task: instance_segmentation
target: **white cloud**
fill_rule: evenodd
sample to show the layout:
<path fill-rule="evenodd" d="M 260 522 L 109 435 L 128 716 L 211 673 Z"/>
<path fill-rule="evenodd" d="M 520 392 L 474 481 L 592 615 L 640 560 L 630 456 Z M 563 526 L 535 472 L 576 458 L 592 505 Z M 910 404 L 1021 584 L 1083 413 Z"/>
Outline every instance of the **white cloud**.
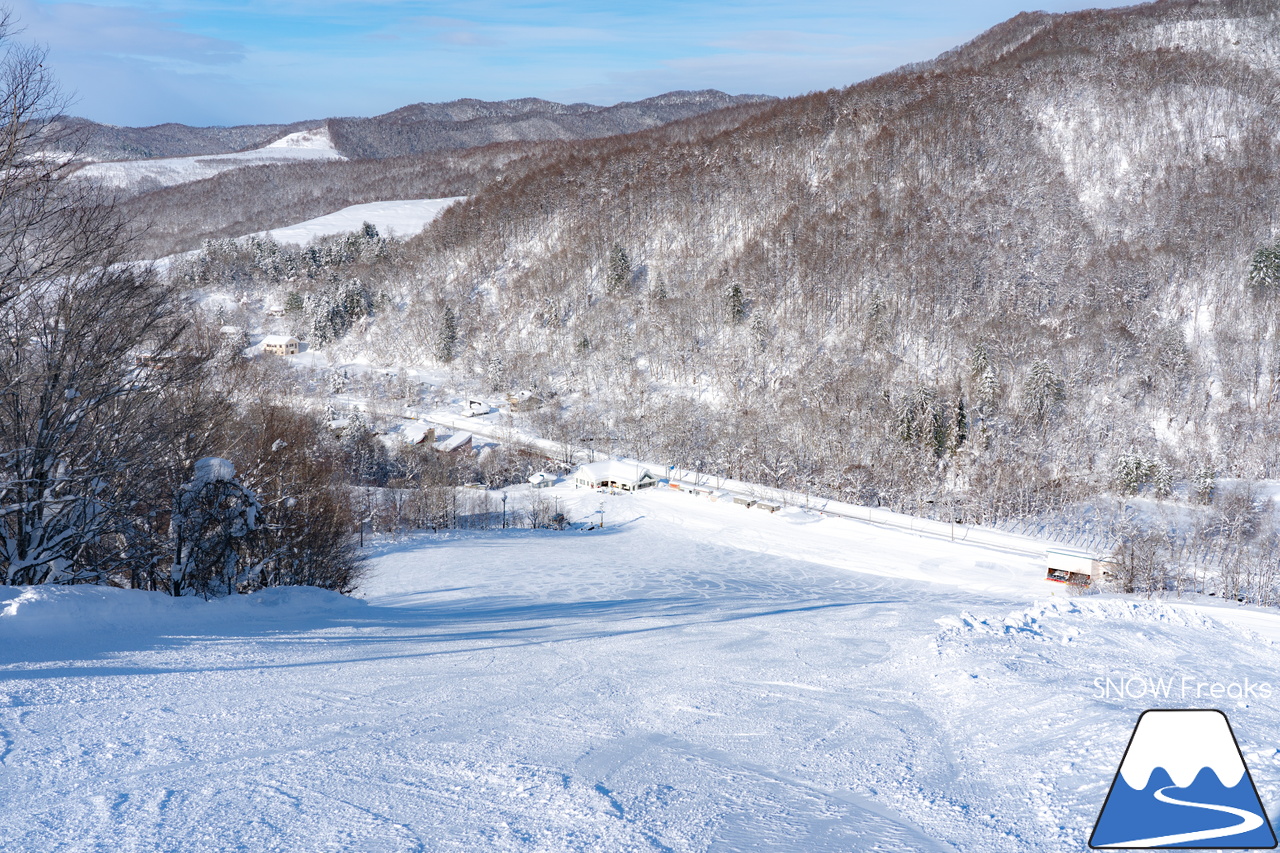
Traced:
<path fill-rule="evenodd" d="M 32 0 L 15 0 L 9 4 L 21 30 L 20 39 L 47 45 L 53 54 L 95 54 L 159 58 L 199 66 L 234 64 L 244 58 L 244 46 L 228 41 L 185 32 L 169 21 L 136 8 L 103 6 L 78 3 L 39 3 Z"/>

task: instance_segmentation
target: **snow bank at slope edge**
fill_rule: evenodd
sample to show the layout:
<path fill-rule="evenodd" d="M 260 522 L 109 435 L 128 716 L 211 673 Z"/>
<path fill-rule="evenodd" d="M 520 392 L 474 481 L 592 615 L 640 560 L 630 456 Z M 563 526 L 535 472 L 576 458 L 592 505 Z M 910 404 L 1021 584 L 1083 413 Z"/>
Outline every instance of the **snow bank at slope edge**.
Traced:
<path fill-rule="evenodd" d="M 309 587 L 282 587 L 207 601 L 194 597 L 175 598 L 162 593 L 86 585 L 71 586 L 44 585 L 20 587 L 0 587 L 0 634 L 9 637 L 25 635 L 88 633 L 147 627 L 177 629 L 188 632 L 204 628 L 223 628 L 239 622 L 294 620 L 320 616 L 354 615 L 363 612 L 368 603 L 332 591 Z"/>

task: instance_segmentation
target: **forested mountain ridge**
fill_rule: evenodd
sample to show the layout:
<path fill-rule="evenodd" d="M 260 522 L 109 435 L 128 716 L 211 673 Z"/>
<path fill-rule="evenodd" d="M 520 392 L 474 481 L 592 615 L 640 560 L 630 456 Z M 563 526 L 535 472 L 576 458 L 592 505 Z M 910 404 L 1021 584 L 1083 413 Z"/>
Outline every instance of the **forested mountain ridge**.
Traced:
<path fill-rule="evenodd" d="M 397 293 L 408 309 L 374 328 L 386 349 L 406 355 L 425 337 L 408 329 L 450 304 L 460 307 L 465 357 L 485 364 L 500 352 L 507 383 L 526 384 L 552 377 L 625 418 L 645 416 L 632 441 L 707 442 L 706 447 L 663 449 L 674 456 L 703 455 L 743 476 L 779 483 L 799 478 L 909 504 L 949 482 L 980 490 L 988 477 L 1010 477 L 1031 493 L 1082 479 L 1102 486 L 1121 455 L 1132 450 L 1182 471 L 1203 464 L 1260 477 L 1276 473 L 1275 446 L 1252 437 L 1272 432 L 1274 298 L 1246 285 L 1253 252 L 1277 234 L 1276 7 L 1269 3 L 1157 4 L 1107 12 L 1023 17 L 922 70 L 907 69 L 846 89 L 780 102 L 739 128 L 676 144 L 662 134 L 603 139 L 564 164 L 486 189 L 444 216 L 413 248 L 417 281 Z M 973 438 L 957 453 L 930 424 L 953 422 L 963 399 Z M 777 448 L 732 458 L 743 447 L 763 442 Z M 716 428 L 691 428 L 690 419 L 715 418 Z"/>
<path fill-rule="evenodd" d="M 1280 474 L 1280 385 L 1279 292 L 1280 113 L 1276 110 L 1279 28 L 1274 2 L 1153 3 L 1119 10 L 1019 16 L 944 56 L 843 89 L 780 101 L 733 125 L 701 126 L 701 118 L 633 135 L 580 143 L 545 164 L 483 187 L 361 281 L 397 307 L 357 324 L 342 346 L 396 360 L 450 360 L 496 390 L 536 386 L 560 396 L 539 425 L 548 434 L 605 438 L 618 449 L 750 480 L 947 517 L 987 522 L 1059 511 L 1107 491 L 1211 498 L 1216 477 L 1263 478 Z M 313 286 L 283 278 L 285 290 Z"/>
<path fill-rule="evenodd" d="M 323 121 L 305 121 L 287 124 L 246 125 L 227 127 L 196 127 L 175 123 L 168 123 L 147 127 L 129 127 L 103 124 L 79 117 L 61 117 L 57 124 L 78 135 L 80 153 L 87 159 L 107 161 L 224 154 L 263 146 L 288 134 L 319 127 Z"/>
<path fill-rule="evenodd" d="M 443 150 L 383 159 L 286 163 L 252 166 L 226 171 L 220 175 L 121 198 L 122 210 L 128 218 L 145 225 L 145 234 L 131 246 L 136 258 L 155 258 L 198 248 L 206 239 L 222 239 L 285 226 L 352 205 L 377 201 L 448 197 L 473 194 L 494 180 L 510 180 L 573 156 L 581 145 L 590 145 L 590 140 L 556 140 L 504 142 L 459 150 Z M 737 126 L 749 116 L 768 108 L 769 102 L 750 101 L 673 121 L 647 132 L 676 142 Z"/>
<path fill-rule="evenodd" d="M 773 100 L 769 95 L 731 95 L 713 90 L 671 92 L 635 102 L 623 102 L 607 107 L 584 103 L 566 105 L 534 98 L 489 102 L 473 99 L 462 99 L 440 104 L 417 103 L 372 118 L 340 117 L 291 123 L 224 127 L 192 127 L 175 123 L 143 128 L 110 126 L 76 118 L 63 119 L 83 135 L 85 156 L 102 160 L 113 160 L 224 154 L 264 146 L 289 134 L 326 126 L 338 151 L 351 159 L 398 157 L 433 151 L 469 148 L 498 142 L 581 139 L 632 132 L 726 107 Z"/>
<path fill-rule="evenodd" d="M 673 92 L 636 102 L 626 102 L 605 108 L 588 104 L 563 105 L 532 98 L 496 103 L 466 100 L 440 105 L 418 104 L 370 119 L 333 119 L 327 122 L 337 148 L 352 159 L 371 159 L 481 146 L 497 142 L 587 139 L 634 132 L 724 108 L 773 100 L 769 97 L 756 95 L 730 96 L 712 89 L 693 92 Z"/>

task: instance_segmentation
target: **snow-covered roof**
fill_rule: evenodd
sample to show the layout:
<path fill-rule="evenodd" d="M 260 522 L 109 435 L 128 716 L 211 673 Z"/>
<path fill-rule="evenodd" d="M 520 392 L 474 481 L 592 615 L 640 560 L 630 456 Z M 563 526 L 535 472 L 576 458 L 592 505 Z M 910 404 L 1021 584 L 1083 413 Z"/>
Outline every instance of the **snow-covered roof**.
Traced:
<path fill-rule="evenodd" d="M 610 481 L 622 484 L 633 484 L 638 483 L 646 477 L 654 479 L 655 475 L 643 465 L 611 459 L 596 462 L 585 465 L 575 471 L 575 479 L 584 480 L 594 483 Z"/>
<path fill-rule="evenodd" d="M 292 336 L 280 335 L 269 335 L 264 337 L 261 343 L 264 346 L 284 346 L 291 343 L 295 344 L 299 343 L 298 339 Z"/>
<path fill-rule="evenodd" d="M 435 442 L 435 448 L 444 452 L 451 452 L 462 447 L 473 438 L 472 434 L 468 432 L 458 432 L 453 435 Z"/>
<path fill-rule="evenodd" d="M 428 434 L 433 432 L 433 428 L 420 422 L 415 422 L 402 425 L 400 432 L 405 442 L 413 444 L 419 444 Z"/>
<path fill-rule="evenodd" d="M 555 475 L 543 472 L 538 472 L 528 477 L 529 482 L 533 484 L 540 484 L 546 482 L 554 482 L 557 478 Z"/>

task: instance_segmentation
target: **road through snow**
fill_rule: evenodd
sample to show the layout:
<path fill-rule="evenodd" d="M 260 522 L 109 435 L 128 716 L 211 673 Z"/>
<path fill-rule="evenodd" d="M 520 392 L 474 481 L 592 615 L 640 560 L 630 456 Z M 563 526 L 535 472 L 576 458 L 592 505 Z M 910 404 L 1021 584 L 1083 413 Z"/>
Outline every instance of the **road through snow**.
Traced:
<path fill-rule="evenodd" d="M 281 590 L 209 604 L 124 591 L 73 589 L 0 590 L 0 834 L 6 851 L 1047 851 L 1082 850 L 1137 715 L 1146 706 L 1186 707 L 1184 700 L 1098 696 L 1093 679 L 1119 673 L 1186 673 L 1206 679 L 1270 681 L 1280 669 L 1276 645 L 1190 608 L 1130 600 L 1048 598 L 1052 585 L 1034 586 L 1036 568 L 1008 557 L 830 519 L 810 523 L 668 493 L 619 497 L 559 491 L 568 508 L 582 516 L 605 502 L 604 531 L 498 531 L 425 536 L 382 546 L 361 602 L 310 590 Z M 1225 704 L 1265 803 L 1277 802 L 1279 714 L 1273 702 Z M 965 566 L 977 574 L 980 590 L 955 582 Z"/>

